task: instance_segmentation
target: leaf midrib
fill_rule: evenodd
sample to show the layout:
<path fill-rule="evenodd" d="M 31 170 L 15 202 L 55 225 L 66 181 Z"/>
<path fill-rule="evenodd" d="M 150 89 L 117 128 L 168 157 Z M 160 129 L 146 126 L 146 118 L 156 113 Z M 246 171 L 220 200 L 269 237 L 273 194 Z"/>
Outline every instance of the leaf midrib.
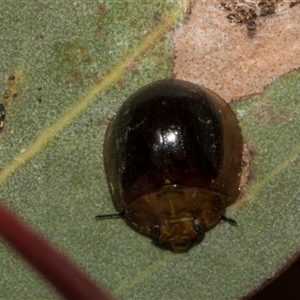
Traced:
<path fill-rule="evenodd" d="M 97 95 L 119 79 L 128 66 L 131 64 L 149 48 L 168 30 L 174 25 L 176 21 L 183 13 L 182 8 L 177 7 L 164 19 L 155 27 L 153 31 L 146 36 L 138 45 L 135 49 L 117 63 L 115 67 L 107 73 L 108 74 L 91 87 L 77 102 L 77 103 L 70 108 L 51 126 L 40 133 L 29 145 L 23 153 L 21 153 L 17 156 L 0 171 L 0 185 L 17 170 L 27 163 L 32 158 L 39 153 L 56 134 L 62 130 L 77 116 L 81 113 L 95 100 Z"/>

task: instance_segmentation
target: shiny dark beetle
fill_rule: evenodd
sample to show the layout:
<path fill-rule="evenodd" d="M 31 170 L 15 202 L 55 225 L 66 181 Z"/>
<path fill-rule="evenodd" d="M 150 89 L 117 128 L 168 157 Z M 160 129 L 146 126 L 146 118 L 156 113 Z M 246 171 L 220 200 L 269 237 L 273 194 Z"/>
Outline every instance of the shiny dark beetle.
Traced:
<path fill-rule="evenodd" d="M 169 79 L 157 81 L 143 87 L 129 97 L 121 107 L 107 129 L 104 148 L 104 165 L 111 194 L 116 210 L 142 233 L 150 236 L 160 243 L 173 249 L 187 249 L 197 241 L 202 239 L 206 231 L 220 222 L 226 207 L 237 199 L 239 192 L 243 144 L 241 132 L 236 116 L 228 104 L 216 94 L 204 88 L 189 82 Z"/>

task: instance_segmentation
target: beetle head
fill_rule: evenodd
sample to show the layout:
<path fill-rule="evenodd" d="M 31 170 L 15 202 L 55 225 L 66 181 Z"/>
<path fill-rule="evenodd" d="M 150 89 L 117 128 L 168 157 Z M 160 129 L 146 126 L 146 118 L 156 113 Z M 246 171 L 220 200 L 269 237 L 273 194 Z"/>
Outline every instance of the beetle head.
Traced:
<path fill-rule="evenodd" d="M 157 241 L 161 244 L 169 247 L 174 250 L 186 250 L 192 246 L 197 240 L 202 240 L 205 234 L 206 230 L 205 226 L 199 219 L 187 218 L 180 218 L 182 219 L 169 220 L 159 225 L 154 225 L 151 231 L 151 236 Z"/>

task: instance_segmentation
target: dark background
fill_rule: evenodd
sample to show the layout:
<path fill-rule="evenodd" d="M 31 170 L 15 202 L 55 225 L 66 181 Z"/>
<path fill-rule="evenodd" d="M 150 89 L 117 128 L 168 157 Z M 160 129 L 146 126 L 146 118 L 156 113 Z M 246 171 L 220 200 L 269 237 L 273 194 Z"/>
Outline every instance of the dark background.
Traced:
<path fill-rule="evenodd" d="M 249 300 L 275 300 L 273 299 L 280 300 L 300 300 L 300 259 L 290 266 L 286 271 L 275 280 L 251 298 Z"/>

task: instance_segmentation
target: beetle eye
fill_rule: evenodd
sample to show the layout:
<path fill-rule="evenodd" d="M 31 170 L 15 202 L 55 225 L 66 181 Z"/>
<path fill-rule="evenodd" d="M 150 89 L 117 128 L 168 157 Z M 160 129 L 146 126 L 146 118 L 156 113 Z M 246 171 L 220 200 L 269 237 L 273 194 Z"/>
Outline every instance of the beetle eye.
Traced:
<path fill-rule="evenodd" d="M 202 237 L 204 234 L 206 230 L 206 228 L 204 224 L 198 219 L 195 219 L 193 222 L 193 227 L 194 229 L 197 233 L 199 237 Z"/>
<path fill-rule="evenodd" d="M 156 239 L 159 239 L 161 232 L 159 226 L 155 225 L 157 226 L 153 226 L 151 230 L 151 236 Z"/>

